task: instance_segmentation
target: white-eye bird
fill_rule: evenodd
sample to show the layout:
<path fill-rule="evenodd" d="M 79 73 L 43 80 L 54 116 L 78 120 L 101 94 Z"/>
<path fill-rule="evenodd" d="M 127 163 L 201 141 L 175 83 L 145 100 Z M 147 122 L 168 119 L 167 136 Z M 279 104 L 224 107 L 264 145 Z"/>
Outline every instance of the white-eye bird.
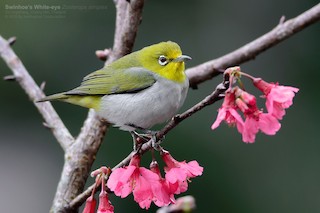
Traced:
<path fill-rule="evenodd" d="M 83 80 L 81 85 L 69 91 L 51 95 L 39 100 L 39 102 L 57 100 L 66 102 L 88 108 L 93 108 L 99 116 L 123 130 L 129 131 L 140 130 L 148 130 L 156 124 L 164 123 L 175 115 L 184 102 L 188 91 L 189 82 L 185 73 L 185 61 L 192 58 L 183 54 L 178 44 L 170 41 L 148 46 L 140 50 L 127 55 L 100 69 L 87 75 Z"/>

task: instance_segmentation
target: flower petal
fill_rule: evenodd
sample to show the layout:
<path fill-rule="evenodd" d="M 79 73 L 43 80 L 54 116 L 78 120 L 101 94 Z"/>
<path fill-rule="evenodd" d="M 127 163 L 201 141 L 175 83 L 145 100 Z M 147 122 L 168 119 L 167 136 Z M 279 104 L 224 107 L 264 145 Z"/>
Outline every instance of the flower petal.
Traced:
<path fill-rule="evenodd" d="M 108 180 L 107 185 L 110 189 L 112 191 L 114 191 L 115 195 L 119 196 L 123 198 L 126 197 L 132 192 L 133 188 L 131 177 L 134 172 L 136 169 L 136 167 L 134 166 L 128 166 L 126 167 L 117 169 L 112 172 Z"/>
<path fill-rule="evenodd" d="M 259 129 L 258 121 L 255 119 L 251 117 L 247 117 L 244 124 L 243 129 L 242 136 L 243 142 L 248 143 L 253 143 L 255 140 L 256 134 L 258 133 Z"/>
<path fill-rule="evenodd" d="M 261 131 L 268 135 L 275 135 L 277 131 L 281 128 L 281 124 L 279 122 L 275 117 L 268 113 L 261 113 L 259 116 L 259 127 Z"/>
<path fill-rule="evenodd" d="M 96 202 L 96 201 L 93 196 L 89 196 L 91 197 L 88 197 L 86 201 L 85 206 L 82 213 L 93 213 L 95 212 Z"/>
<path fill-rule="evenodd" d="M 187 172 L 188 177 L 194 177 L 202 175 L 203 169 L 204 168 L 200 166 L 197 161 L 193 160 L 193 161 L 188 162 L 190 163 L 184 163 L 186 162 L 181 163 L 181 168 L 185 169 Z"/>
<path fill-rule="evenodd" d="M 133 191 L 134 200 L 138 203 L 141 208 L 146 208 L 146 209 L 150 208 L 151 203 L 152 201 L 153 195 L 150 182 L 144 177 L 143 176 L 139 174 L 137 178 L 135 179 L 136 183 L 135 187 Z"/>
<path fill-rule="evenodd" d="M 97 213 L 114 213 L 114 208 L 111 204 L 109 200 L 106 192 L 105 191 L 101 191 L 100 195 L 99 196 L 99 205 L 97 211 Z"/>
<path fill-rule="evenodd" d="M 168 182 L 173 183 L 183 181 L 187 179 L 187 172 L 186 174 L 185 170 L 178 168 L 172 168 L 168 170 L 167 169 L 165 176 L 165 178 Z"/>
<path fill-rule="evenodd" d="M 211 129 L 213 130 L 219 126 L 221 122 L 225 119 L 226 115 L 226 111 L 225 108 L 221 108 L 218 110 L 218 114 L 216 119 L 214 123 L 212 124 Z"/>

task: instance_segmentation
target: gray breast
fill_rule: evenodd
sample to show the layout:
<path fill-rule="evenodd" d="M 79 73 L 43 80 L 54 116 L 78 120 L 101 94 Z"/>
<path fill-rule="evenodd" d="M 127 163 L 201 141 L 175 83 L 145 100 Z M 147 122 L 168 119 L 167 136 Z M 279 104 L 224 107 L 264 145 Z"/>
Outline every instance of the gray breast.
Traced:
<path fill-rule="evenodd" d="M 111 123 L 123 130 L 131 131 L 135 129 L 132 126 L 140 127 L 145 129 L 149 129 L 156 124 L 163 123 L 170 119 L 175 115 L 182 105 L 186 97 L 189 85 L 187 79 L 183 84 L 178 84 L 172 81 L 162 78 L 158 78 L 156 82 L 152 86 L 137 93 L 125 94 L 106 95 L 102 99 L 102 107 L 97 113 Z"/>

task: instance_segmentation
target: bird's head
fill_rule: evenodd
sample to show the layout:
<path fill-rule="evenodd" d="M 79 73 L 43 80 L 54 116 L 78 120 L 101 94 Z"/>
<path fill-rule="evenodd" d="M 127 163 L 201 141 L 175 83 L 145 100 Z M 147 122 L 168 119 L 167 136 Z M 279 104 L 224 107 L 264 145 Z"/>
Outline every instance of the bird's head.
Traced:
<path fill-rule="evenodd" d="M 181 83 L 185 81 L 186 77 L 184 72 L 185 66 L 184 62 L 191 59 L 191 57 L 182 54 L 180 46 L 176 43 L 171 41 L 166 41 L 168 42 L 163 42 L 146 47 L 137 52 L 138 59 L 143 67 L 159 75 L 164 78 Z"/>

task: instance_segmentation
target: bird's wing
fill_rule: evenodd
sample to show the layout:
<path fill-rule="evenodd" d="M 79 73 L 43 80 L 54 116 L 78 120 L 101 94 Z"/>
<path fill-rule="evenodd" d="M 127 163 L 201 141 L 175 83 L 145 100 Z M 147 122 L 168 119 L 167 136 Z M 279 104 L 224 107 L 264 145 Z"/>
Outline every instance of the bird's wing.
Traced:
<path fill-rule="evenodd" d="M 145 69 L 136 67 L 123 70 L 115 69 L 111 69 L 107 67 L 100 70 L 94 72 L 86 76 L 83 80 L 80 86 L 76 88 L 65 93 L 67 95 L 106 95 L 111 94 L 130 93 L 134 93 L 140 91 L 149 87 L 154 84 L 156 80 L 153 74 L 149 71 Z"/>

